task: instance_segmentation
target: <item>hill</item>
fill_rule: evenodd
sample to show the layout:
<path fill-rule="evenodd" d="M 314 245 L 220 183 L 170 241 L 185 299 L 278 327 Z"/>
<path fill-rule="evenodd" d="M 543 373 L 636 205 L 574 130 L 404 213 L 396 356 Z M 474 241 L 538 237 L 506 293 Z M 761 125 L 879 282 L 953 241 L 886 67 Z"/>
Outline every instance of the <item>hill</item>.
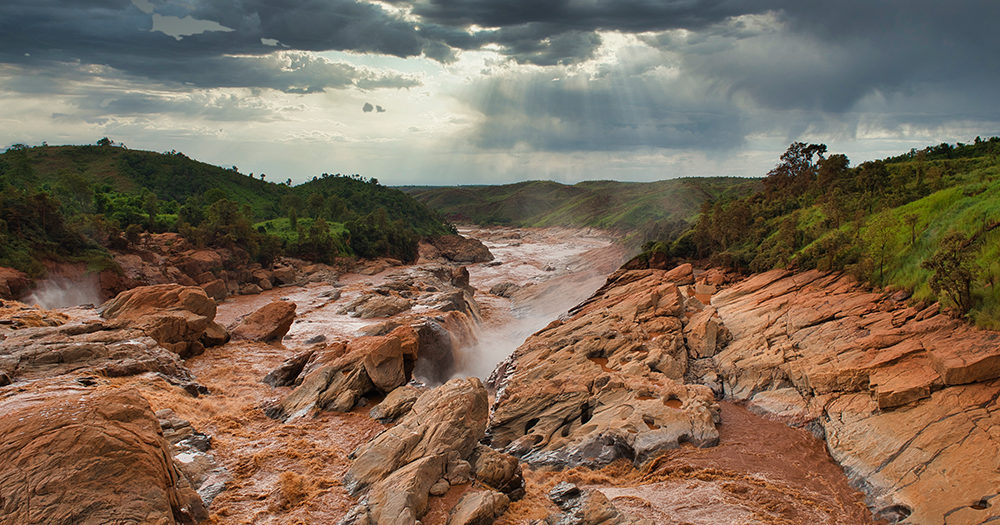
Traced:
<path fill-rule="evenodd" d="M 413 186 L 400 188 L 453 222 L 486 225 L 506 225 L 526 227 L 564 226 L 569 227 L 593 227 L 619 231 L 625 234 L 628 241 L 638 244 L 647 239 L 682 230 L 696 217 L 703 202 L 748 194 L 759 186 L 760 180 L 727 177 L 674 179 L 647 183 L 604 181 L 588 181 L 570 185 L 547 181 L 531 181 L 505 185 L 441 187 Z"/>
<path fill-rule="evenodd" d="M 851 167 L 845 155 L 826 155 L 825 145 L 793 143 L 775 168 L 768 173 L 760 190 L 746 197 L 715 199 L 688 231 L 647 245 L 634 264 L 672 257 L 702 258 L 743 271 L 762 271 L 782 267 L 801 269 L 844 270 L 875 285 L 899 289 L 919 300 L 938 301 L 982 327 L 1000 328 L 1000 164 L 1000 137 L 967 144 L 943 144 Z"/>
<path fill-rule="evenodd" d="M 10 266 L 38 276 L 43 270 L 41 260 L 86 260 L 97 266 L 108 262 L 104 247 L 122 248 L 140 231 L 178 231 L 200 245 L 230 245 L 245 250 L 249 256 L 263 261 L 284 253 L 327 262 L 338 256 L 390 256 L 405 260 L 415 257 L 417 240 L 422 236 L 450 233 L 452 228 L 433 211 L 397 190 L 380 185 L 376 179 L 325 174 L 299 186 L 266 181 L 266 175 L 241 174 L 236 167 L 223 168 L 194 160 L 178 152 L 159 153 L 114 147 L 106 138 L 97 146 L 14 146 L 0 155 L 0 266 Z"/>

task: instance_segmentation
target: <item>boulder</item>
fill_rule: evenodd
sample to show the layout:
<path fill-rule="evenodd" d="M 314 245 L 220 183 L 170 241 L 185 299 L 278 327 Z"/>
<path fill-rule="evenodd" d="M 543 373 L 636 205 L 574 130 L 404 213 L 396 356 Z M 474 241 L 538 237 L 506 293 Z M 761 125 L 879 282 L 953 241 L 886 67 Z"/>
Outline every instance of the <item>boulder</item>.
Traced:
<path fill-rule="evenodd" d="M 493 491 L 472 491 L 463 495 L 450 512 L 446 525 L 490 525 L 506 511 L 510 502 L 504 494 Z"/>
<path fill-rule="evenodd" d="M 422 392 L 422 390 L 416 387 L 408 385 L 404 385 L 394 389 L 379 404 L 372 408 L 369 414 L 372 418 L 377 420 L 382 423 L 391 423 L 406 414 L 412 407 Z"/>
<path fill-rule="evenodd" d="M 485 445 L 480 444 L 475 449 L 470 459 L 473 475 L 478 481 L 503 493 L 513 500 L 519 500 L 524 494 L 524 481 L 519 461 L 511 455 L 496 451 Z"/>
<path fill-rule="evenodd" d="M 179 473 L 172 460 L 168 444 L 160 434 L 160 427 L 148 403 L 136 391 L 119 389 L 91 394 L 74 393 L 22 401 L 9 398 L 0 404 L 0 505 L 5 523 L 194 523 L 207 518 L 207 512 L 199 496 Z"/>
<path fill-rule="evenodd" d="M 485 430 L 488 411 L 486 390 L 477 378 L 451 380 L 446 384 L 422 394 L 409 412 L 400 421 L 354 453 L 356 458 L 344 478 L 344 487 L 353 494 L 357 494 L 376 483 L 387 478 L 389 474 L 406 465 L 421 458 L 432 457 L 445 457 L 454 451 L 460 459 L 469 457 Z M 429 482 L 427 488 L 444 475 L 442 463 L 442 473 Z"/>
<path fill-rule="evenodd" d="M 386 393 L 409 381 L 417 355 L 419 343 L 416 332 L 410 326 L 401 326 L 384 336 L 373 336 L 359 337 L 340 350 L 319 353 L 322 359 L 310 367 L 305 367 L 299 375 L 301 384 L 275 406 L 268 410 L 269 416 L 280 419 L 299 417 L 314 409 L 342 411 L 350 411 L 362 396 L 372 392 Z"/>
<path fill-rule="evenodd" d="M 221 325 L 213 321 L 206 327 L 205 332 L 200 339 L 200 341 L 206 348 L 223 345 L 230 340 L 230 333 Z"/>
<path fill-rule="evenodd" d="M 208 296 L 218 301 L 224 300 L 228 295 L 228 290 L 225 282 L 221 279 L 214 279 L 200 285 Z"/>
<path fill-rule="evenodd" d="M 521 286 L 515 283 L 508 281 L 504 281 L 493 286 L 489 289 L 490 294 L 506 298 L 511 298 L 515 293 L 521 289 Z"/>
<path fill-rule="evenodd" d="M 286 301 L 273 301 L 250 314 L 237 323 L 230 331 L 233 340 L 245 340 L 269 342 L 278 341 L 286 334 L 295 318 L 296 305 L 292 302 Z"/>
<path fill-rule="evenodd" d="M 460 263 L 475 263 L 492 261 L 494 257 L 487 247 L 479 240 L 458 235 L 443 235 L 425 239 L 425 241 L 434 247 L 437 251 L 437 255 L 449 261 Z"/>
<path fill-rule="evenodd" d="M 216 312 L 216 304 L 200 287 L 164 284 L 134 288 L 121 293 L 102 306 L 101 316 L 113 321 L 115 326 L 137 329 L 156 340 L 159 344 L 183 357 L 196 355 L 205 349 L 200 340 L 214 319 Z"/>
<path fill-rule="evenodd" d="M 437 493 L 446 484 L 449 476 L 457 481 L 462 477 L 457 472 L 469 456 L 484 433 L 488 411 L 487 391 L 477 378 L 453 380 L 437 388 L 425 392 L 418 398 L 413 407 L 398 423 L 352 453 L 354 460 L 343 479 L 345 490 L 354 495 L 368 493 L 341 523 L 414 524 L 428 510 L 428 499 L 433 488 Z"/>
<path fill-rule="evenodd" d="M 581 490 L 576 485 L 566 482 L 561 482 L 548 492 L 548 498 L 564 512 L 560 515 L 550 516 L 548 522 L 563 525 L 639 525 L 645 521 L 633 521 L 620 512 L 607 498 L 603 493 L 596 489 Z"/>

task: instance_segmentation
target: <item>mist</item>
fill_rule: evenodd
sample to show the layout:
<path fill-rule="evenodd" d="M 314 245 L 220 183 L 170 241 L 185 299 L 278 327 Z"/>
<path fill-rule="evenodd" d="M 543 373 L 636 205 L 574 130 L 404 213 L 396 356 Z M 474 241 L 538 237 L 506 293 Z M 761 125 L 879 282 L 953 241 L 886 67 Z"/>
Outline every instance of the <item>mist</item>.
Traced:
<path fill-rule="evenodd" d="M 24 303 L 37 305 L 46 309 L 66 308 L 89 304 L 95 305 L 101 303 L 101 297 L 97 274 L 90 274 L 77 279 L 71 279 L 63 277 L 54 277 L 39 282 L 35 290 L 24 299 Z"/>

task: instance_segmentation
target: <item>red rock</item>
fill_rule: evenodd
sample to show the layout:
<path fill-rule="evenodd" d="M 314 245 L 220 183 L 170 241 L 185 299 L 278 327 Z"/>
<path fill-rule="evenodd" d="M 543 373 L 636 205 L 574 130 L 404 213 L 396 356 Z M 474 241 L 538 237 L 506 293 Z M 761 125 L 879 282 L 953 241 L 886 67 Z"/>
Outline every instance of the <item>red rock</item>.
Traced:
<path fill-rule="evenodd" d="M 200 285 L 207 295 L 217 301 L 223 301 L 228 295 L 228 291 L 225 282 L 220 279 L 216 279 Z"/>
<path fill-rule="evenodd" d="M 32 281 L 26 274 L 12 268 L 0 267 L 0 298 L 7 299 L 16 299 L 22 296 L 30 290 Z"/>
<path fill-rule="evenodd" d="M 131 389 L 89 394 L 75 393 L 19 403 L 17 396 L 5 399 L 0 405 L 0 507 L 4 523 L 193 523 L 207 518 L 207 513 L 200 499 L 176 469 L 156 418 L 145 399 Z"/>
<path fill-rule="evenodd" d="M 425 239 L 424 241 L 432 246 L 437 251 L 429 253 L 453 262 L 464 263 L 472 263 L 493 261 L 494 257 L 487 247 L 479 240 L 456 235 L 443 235 Z"/>
<path fill-rule="evenodd" d="M 288 331 L 295 317 L 296 304 L 288 301 L 274 301 L 250 314 L 229 331 L 233 340 L 273 341 L 279 341 Z"/>
<path fill-rule="evenodd" d="M 184 357 L 200 353 L 204 348 L 199 341 L 209 324 L 213 322 L 216 311 L 216 303 L 199 287 L 187 287 L 178 285 L 164 284 L 136 288 L 123 292 L 105 304 L 101 314 L 106 319 L 114 320 L 116 325 L 139 329 L 165 347 Z"/>

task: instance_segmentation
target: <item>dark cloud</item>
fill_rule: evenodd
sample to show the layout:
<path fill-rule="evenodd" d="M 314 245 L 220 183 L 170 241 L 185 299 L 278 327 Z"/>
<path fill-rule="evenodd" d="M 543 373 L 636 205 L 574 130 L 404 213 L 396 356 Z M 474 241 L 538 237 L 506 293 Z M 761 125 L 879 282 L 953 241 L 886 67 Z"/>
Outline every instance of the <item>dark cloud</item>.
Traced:
<path fill-rule="evenodd" d="M 476 147 L 488 149 L 507 149 L 520 146 L 539 151 L 631 150 L 650 148 L 715 150 L 734 148 L 742 143 L 744 133 L 739 112 L 723 98 L 693 91 L 683 81 L 656 75 L 631 77 L 624 68 L 614 68 L 595 78 L 583 74 L 570 76 L 554 81 L 550 74 L 532 73 L 487 79 L 470 88 L 470 105 L 486 117 L 470 137 Z"/>

